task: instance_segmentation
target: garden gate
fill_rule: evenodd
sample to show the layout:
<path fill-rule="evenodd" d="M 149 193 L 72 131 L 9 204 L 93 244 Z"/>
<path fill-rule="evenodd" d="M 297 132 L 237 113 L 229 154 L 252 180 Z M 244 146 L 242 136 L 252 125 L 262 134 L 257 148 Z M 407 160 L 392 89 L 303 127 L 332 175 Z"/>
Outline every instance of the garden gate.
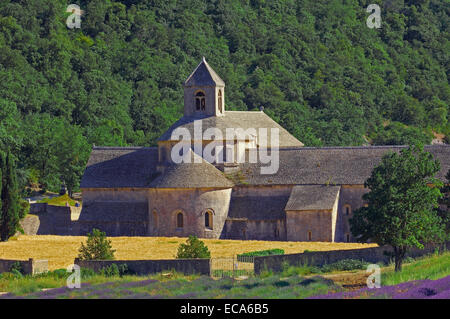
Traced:
<path fill-rule="evenodd" d="M 249 276 L 254 274 L 254 256 L 234 256 L 232 257 L 225 257 L 211 258 L 211 276 L 214 278 L 221 278 L 228 277 L 237 278 L 245 276 Z"/>

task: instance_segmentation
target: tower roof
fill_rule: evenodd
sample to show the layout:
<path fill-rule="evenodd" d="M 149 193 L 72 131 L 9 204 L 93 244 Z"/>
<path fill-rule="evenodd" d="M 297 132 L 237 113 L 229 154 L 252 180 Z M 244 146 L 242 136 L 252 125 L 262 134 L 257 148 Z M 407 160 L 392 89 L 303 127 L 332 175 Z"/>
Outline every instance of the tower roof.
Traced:
<path fill-rule="evenodd" d="M 165 168 L 164 172 L 150 183 L 150 188 L 230 188 L 234 186 L 232 182 L 224 176 L 224 174 L 212 165 L 196 154 L 189 148 L 189 152 L 183 156 L 185 157 L 190 158 L 190 163 L 186 163 L 182 162 L 178 164 L 171 164 Z"/>
<path fill-rule="evenodd" d="M 200 86 L 225 86 L 225 83 L 209 65 L 206 60 L 204 56 L 200 63 L 187 79 L 184 84 L 185 87 Z"/>

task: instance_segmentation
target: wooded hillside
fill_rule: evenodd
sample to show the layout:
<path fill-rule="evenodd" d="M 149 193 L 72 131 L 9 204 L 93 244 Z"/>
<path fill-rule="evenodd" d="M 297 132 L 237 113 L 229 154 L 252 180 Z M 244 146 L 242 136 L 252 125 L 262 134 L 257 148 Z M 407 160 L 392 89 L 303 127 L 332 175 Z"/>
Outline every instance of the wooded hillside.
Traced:
<path fill-rule="evenodd" d="M 183 99 L 182 83 L 204 56 L 226 83 L 226 109 L 231 110 L 253 110 L 263 106 L 268 114 L 308 146 L 342 145 L 430 143 L 432 130 L 450 136 L 449 35 L 450 2 L 442 0 L 383 1 L 331 0 L 276 1 L 260 0 L 133 0 L 123 1 L 99 0 L 76 2 L 84 12 L 80 29 L 69 29 L 66 25 L 68 0 L 13 0 L 0 2 L 0 149 L 10 147 L 20 163 L 21 183 L 38 182 L 51 189 L 58 189 L 61 179 L 73 187 L 77 186 L 93 144 L 110 146 L 155 145 L 156 138 L 182 115 Z M 381 29 L 368 29 L 366 7 L 372 3 L 380 3 L 382 23 Z"/>

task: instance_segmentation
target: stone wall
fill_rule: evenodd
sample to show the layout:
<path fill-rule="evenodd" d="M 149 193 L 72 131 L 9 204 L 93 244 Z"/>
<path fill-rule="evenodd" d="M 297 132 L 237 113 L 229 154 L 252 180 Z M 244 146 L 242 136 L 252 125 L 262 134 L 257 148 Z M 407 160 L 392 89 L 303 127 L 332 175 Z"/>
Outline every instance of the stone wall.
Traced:
<path fill-rule="evenodd" d="M 186 237 L 190 235 L 195 235 L 201 238 L 219 238 L 222 232 L 228 212 L 231 192 L 231 188 L 227 189 L 218 189 L 205 188 L 201 189 L 151 189 L 149 192 L 149 225 L 148 234 L 151 236 L 165 236 Z M 212 227 L 205 228 L 205 213 L 207 210 L 213 213 L 212 222 Z M 177 227 L 177 214 L 181 211 L 183 215 L 183 227 Z"/>
<path fill-rule="evenodd" d="M 82 208 L 76 207 L 55 206 L 39 203 L 30 205 L 30 215 L 27 216 L 20 222 L 24 230 L 25 234 L 30 235 L 78 235 L 78 230 L 76 222 L 72 221 L 72 215 L 77 213 Z"/>
<path fill-rule="evenodd" d="M 33 215 L 27 215 L 25 218 L 20 221 L 20 224 L 23 229 L 25 234 L 28 235 L 36 235 L 38 232 L 40 225 L 40 221 L 39 216 Z M 16 233 L 20 235 L 20 232 Z"/>
<path fill-rule="evenodd" d="M 286 240 L 285 207 L 291 192 L 292 186 L 286 185 L 280 186 L 274 185 L 272 186 L 239 186 L 234 188 L 231 196 L 230 209 L 221 238 L 225 239 L 274 240 L 282 241 Z"/>
<path fill-rule="evenodd" d="M 144 275 L 174 270 L 186 275 L 197 274 L 210 276 L 210 259 L 184 259 L 162 260 L 122 260 L 100 261 L 82 261 L 78 259 L 75 259 L 74 263 L 82 268 L 86 268 L 91 269 L 97 272 L 101 269 L 109 266 L 113 264 L 119 265 L 126 264 L 128 269 L 132 272 L 139 275 Z"/>
<path fill-rule="evenodd" d="M 92 202 L 101 201 L 116 201 L 139 202 L 147 202 L 148 198 L 148 189 L 132 188 L 122 188 L 102 189 L 104 188 L 92 189 L 86 188 L 82 189 L 83 205 L 88 205 Z"/>
<path fill-rule="evenodd" d="M 107 236 L 143 236 L 147 235 L 148 212 L 148 205 L 146 202 L 108 201 L 96 201 L 84 206 L 77 223 L 80 235 L 85 235 L 94 228 L 98 229 L 106 233 Z"/>
<path fill-rule="evenodd" d="M 260 220 L 238 219 L 228 218 L 225 223 L 224 231 L 220 238 L 225 239 L 250 240 L 271 240 L 282 241 L 286 240 L 286 231 L 285 222 L 283 219 L 267 220 Z"/>
<path fill-rule="evenodd" d="M 332 240 L 331 232 L 332 226 L 332 211 L 286 211 L 286 225 L 287 241 L 325 241 L 331 242 Z M 311 235 L 311 239 L 309 239 L 309 232 Z"/>
<path fill-rule="evenodd" d="M 285 263 L 290 265 L 297 266 L 305 265 L 314 266 L 319 266 L 336 262 L 345 259 L 350 259 L 363 260 L 372 263 L 376 263 L 380 262 L 387 263 L 393 258 L 385 254 L 387 253 L 391 253 L 392 249 L 389 247 L 374 247 L 372 248 L 346 250 L 323 251 L 294 254 L 270 256 L 259 257 L 255 257 L 254 264 L 255 274 L 259 274 L 265 270 L 271 270 L 277 272 L 281 271 Z M 437 246 L 427 245 L 424 250 L 415 248 L 410 251 L 407 255 L 414 258 L 434 252 Z M 450 250 L 450 242 L 447 242 L 447 244 L 440 247 L 440 248 Z"/>
<path fill-rule="evenodd" d="M 357 185 L 353 186 L 347 185 L 343 185 L 340 191 L 340 195 L 337 212 L 338 212 L 337 217 L 335 235 L 335 242 L 347 242 L 347 233 L 349 236 L 349 242 L 354 242 L 355 241 L 351 233 L 350 228 L 349 219 L 352 218 L 353 212 L 364 205 L 364 202 L 362 198 L 363 194 L 367 193 L 369 190 L 363 187 L 363 185 Z M 350 208 L 350 213 L 347 217 L 345 207 L 348 205 Z"/>
<path fill-rule="evenodd" d="M 30 208 L 29 213 L 32 214 L 36 214 L 44 212 L 46 212 L 47 206 L 49 204 L 45 203 L 32 203 L 31 205 L 30 203 Z"/>
<path fill-rule="evenodd" d="M 29 259 L 28 261 L 18 260 L 10 260 L 0 259 L 0 273 L 7 272 L 9 272 L 14 264 L 18 262 L 21 265 L 22 273 L 27 275 L 30 274 L 34 275 L 37 274 L 43 273 L 48 271 L 48 261 L 46 260 L 39 260 Z"/>

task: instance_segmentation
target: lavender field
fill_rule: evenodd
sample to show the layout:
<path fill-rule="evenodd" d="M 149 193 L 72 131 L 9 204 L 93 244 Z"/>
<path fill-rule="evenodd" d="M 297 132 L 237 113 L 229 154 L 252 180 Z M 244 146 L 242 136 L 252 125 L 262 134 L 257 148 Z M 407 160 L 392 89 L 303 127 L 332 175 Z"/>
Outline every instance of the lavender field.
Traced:
<path fill-rule="evenodd" d="M 310 297 L 310 299 L 371 299 L 375 298 L 402 299 L 450 299 L 450 276 L 449 276 L 435 280 L 417 280 L 390 286 L 383 286 L 380 288 L 374 288 L 372 289 L 366 288 L 354 291 L 332 293 Z"/>
<path fill-rule="evenodd" d="M 296 276 L 285 278 L 278 276 L 273 276 L 269 278 L 249 278 L 245 280 L 238 280 L 227 278 L 216 280 L 206 276 L 201 276 L 191 281 L 180 279 L 165 281 L 153 279 L 148 279 L 137 281 L 125 281 L 118 278 L 111 281 L 99 284 L 83 283 L 80 289 L 70 289 L 65 287 L 18 295 L 12 293 L 4 295 L 0 299 L 18 299 L 30 298 L 47 299 L 105 299 L 126 298 L 139 299 L 151 299 L 174 298 L 180 299 L 213 298 L 242 298 L 246 299 L 285 298 L 306 298 L 314 295 L 326 293 L 331 290 L 340 292 L 340 287 L 336 286 L 332 281 L 318 276 L 311 278 Z"/>

